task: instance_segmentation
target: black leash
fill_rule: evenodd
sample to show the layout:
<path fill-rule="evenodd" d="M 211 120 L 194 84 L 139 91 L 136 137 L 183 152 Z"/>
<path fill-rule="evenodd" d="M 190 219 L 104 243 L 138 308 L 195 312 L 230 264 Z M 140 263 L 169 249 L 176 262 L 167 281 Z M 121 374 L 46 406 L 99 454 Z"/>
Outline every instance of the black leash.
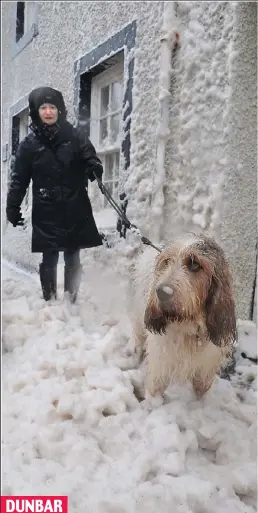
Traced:
<path fill-rule="evenodd" d="M 142 235 L 137 227 L 130 222 L 125 214 L 116 202 L 102 182 L 97 176 L 94 171 L 93 173 L 100 189 L 102 193 L 114 209 L 127 229 L 132 229 L 136 230 L 140 236 L 143 243 L 143 244 L 148 245 L 155 249 L 156 251 L 161 252 L 162 250 L 153 244 L 147 237 L 143 236 Z"/>

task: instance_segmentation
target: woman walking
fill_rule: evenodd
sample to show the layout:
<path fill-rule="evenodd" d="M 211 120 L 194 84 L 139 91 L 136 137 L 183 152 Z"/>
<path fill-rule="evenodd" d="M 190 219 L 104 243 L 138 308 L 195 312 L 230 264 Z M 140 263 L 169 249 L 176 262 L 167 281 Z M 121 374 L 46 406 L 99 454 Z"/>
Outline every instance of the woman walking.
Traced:
<path fill-rule="evenodd" d="M 89 198 L 86 190 L 88 179 L 92 181 L 97 177 L 101 180 L 103 172 L 102 164 L 97 155 L 94 147 L 88 138 L 84 141 L 78 130 L 71 125 L 66 119 L 66 109 L 62 93 L 49 87 L 40 87 L 32 91 L 29 96 L 29 112 L 31 120 L 31 132 L 19 145 L 8 191 L 6 212 L 8 220 L 14 227 L 25 224 L 20 208 L 31 180 L 32 182 L 32 252 L 42 252 L 42 261 L 39 268 L 40 278 L 44 299 L 47 301 L 56 296 L 57 286 L 57 265 L 60 251 L 64 252 L 65 267 L 64 272 L 64 289 L 69 295 L 72 302 L 76 301 L 81 279 L 80 249 L 94 247 L 102 245 L 102 240 L 95 223 Z"/>

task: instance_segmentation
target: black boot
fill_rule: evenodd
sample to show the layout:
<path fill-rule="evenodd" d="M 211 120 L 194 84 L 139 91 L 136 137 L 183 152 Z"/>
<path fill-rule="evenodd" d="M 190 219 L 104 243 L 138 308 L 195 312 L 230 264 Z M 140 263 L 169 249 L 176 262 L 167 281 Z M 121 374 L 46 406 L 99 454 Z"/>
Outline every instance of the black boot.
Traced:
<path fill-rule="evenodd" d="M 39 271 L 42 290 L 45 301 L 48 301 L 52 299 L 56 299 L 57 295 L 57 268 L 54 268 L 46 267 L 42 262 L 39 267 Z"/>
<path fill-rule="evenodd" d="M 76 302 L 77 296 L 79 289 L 81 280 L 82 272 L 82 267 L 80 264 L 79 266 L 69 267 L 65 266 L 64 271 L 64 292 L 68 292 L 69 293 L 69 297 L 71 302 L 74 303 Z"/>

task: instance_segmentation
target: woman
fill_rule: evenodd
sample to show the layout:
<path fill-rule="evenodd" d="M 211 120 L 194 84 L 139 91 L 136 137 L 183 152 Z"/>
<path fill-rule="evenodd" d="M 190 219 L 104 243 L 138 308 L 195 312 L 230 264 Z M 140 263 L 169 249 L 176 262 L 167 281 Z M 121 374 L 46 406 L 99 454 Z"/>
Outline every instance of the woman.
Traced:
<path fill-rule="evenodd" d="M 89 178 L 92 182 L 96 177 L 102 178 L 103 168 L 89 139 L 83 140 L 77 129 L 72 126 L 66 119 L 66 109 L 62 93 L 49 87 L 40 87 L 32 91 L 29 96 L 29 113 L 32 122 L 30 126 L 31 132 L 19 145 L 8 191 L 6 212 L 8 220 L 14 227 L 25 224 L 20 208 L 29 185 L 32 179 L 32 252 L 41 252 L 43 256 L 39 269 L 43 297 L 47 301 L 56 296 L 57 284 L 57 265 L 60 251 L 64 252 L 65 267 L 64 274 L 64 290 L 69 293 L 71 301 L 75 303 L 81 279 L 80 249 L 100 246 L 102 241 L 96 226 L 86 188 Z"/>

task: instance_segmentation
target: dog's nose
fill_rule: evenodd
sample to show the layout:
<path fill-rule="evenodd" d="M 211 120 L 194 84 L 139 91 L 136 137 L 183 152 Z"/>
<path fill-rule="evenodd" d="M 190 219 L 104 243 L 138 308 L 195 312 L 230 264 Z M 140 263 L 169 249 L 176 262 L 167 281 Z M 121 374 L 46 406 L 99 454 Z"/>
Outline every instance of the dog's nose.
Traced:
<path fill-rule="evenodd" d="M 161 285 L 157 287 L 156 292 L 159 300 L 164 302 L 169 301 L 173 293 L 173 291 L 171 287 L 167 285 Z"/>

